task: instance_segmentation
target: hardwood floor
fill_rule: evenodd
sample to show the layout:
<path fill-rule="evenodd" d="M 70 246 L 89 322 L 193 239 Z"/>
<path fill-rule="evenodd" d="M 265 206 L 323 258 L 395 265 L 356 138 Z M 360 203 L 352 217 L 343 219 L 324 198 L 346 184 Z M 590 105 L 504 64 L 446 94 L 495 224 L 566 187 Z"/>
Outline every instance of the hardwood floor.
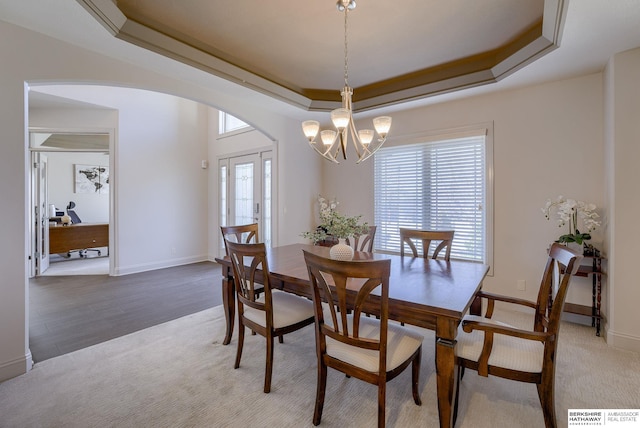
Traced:
<path fill-rule="evenodd" d="M 221 304 L 221 267 L 212 261 L 193 264 L 116 277 L 104 275 L 72 276 L 44 276 L 33 278 L 29 282 L 30 320 L 30 348 L 35 363 L 115 338 Z"/>

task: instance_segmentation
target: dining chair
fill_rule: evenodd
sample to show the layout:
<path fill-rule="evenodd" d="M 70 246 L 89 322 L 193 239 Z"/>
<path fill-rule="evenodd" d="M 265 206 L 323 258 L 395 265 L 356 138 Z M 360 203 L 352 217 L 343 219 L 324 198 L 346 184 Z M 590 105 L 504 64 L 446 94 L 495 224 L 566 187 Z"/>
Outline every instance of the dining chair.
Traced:
<path fill-rule="evenodd" d="M 225 253 L 228 255 L 227 241 L 242 243 L 259 243 L 258 223 L 253 223 L 251 224 L 228 226 L 222 226 L 220 227 L 225 248 Z M 257 295 L 258 298 L 262 292 L 262 287 L 258 286 L 255 291 Z M 223 299 L 225 293 L 223 289 Z M 255 335 L 255 332 L 251 333 Z"/>
<path fill-rule="evenodd" d="M 459 328 L 456 351 L 458 367 L 458 382 L 463 378 L 465 368 L 476 370 L 481 377 L 491 375 L 522 382 L 536 383 L 546 428 L 556 427 L 554 395 L 555 363 L 561 317 L 570 279 L 579 267 L 582 256 L 555 242 L 551 247 L 542 278 L 536 302 L 479 291 L 477 296 L 487 299 L 487 309 L 484 317 L 468 315 L 463 320 Z M 533 329 L 525 330 L 491 319 L 496 301 L 520 305 L 534 309 Z M 458 392 L 456 392 L 454 412 L 454 423 L 458 408 Z"/>
<path fill-rule="evenodd" d="M 354 242 L 353 245 L 354 250 L 358 251 L 367 252 L 373 252 L 373 247 L 377 226 L 369 226 L 368 233 L 359 235 L 353 237 Z M 351 245 L 349 237 L 346 241 L 347 245 Z"/>
<path fill-rule="evenodd" d="M 269 271 L 265 243 L 238 243 L 227 241 L 228 254 L 232 264 L 234 281 L 237 295 L 238 313 L 238 343 L 234 369 L 239 368 L 243 349 L 245 326 L 266 338 L 266 361 L 264 387 L 265 394 L 270 392 L 273 367 L 274 337 L 282 338 L 282 335 L 295 331 L 314 323 L 314 310 L 311 300 L 289 293 L 271 288 Z M 257 291 L 259 287 L 262 295 L 258 298 Z"/>
<path fill-rule="evenodd" d="M 390 267 L 391 260 L 341 261 L 328 259 L 303 250 L 312 289 L 315 314 L 315 325 L 317 364 L 317 385 L 313 424 L 318 425 L 321 421 L 327 381 L 327 372 L 329 367 L 374 385 L 378 386 L 378 427 L 385 427 L 386 383 L 402 372 L 408 365 L 412 364 L 412 390 L 414 403 L 422 405 L 418 387 L 423 336 L 416 332 L 388 322 L 388 302 Z M 361 316 L 365 308 L 380 314 L 380 320 Z"/>
<path fill-rule="evenodd" d="M 442 241 L 436 247 L 432 255 L 432 259 L 437 259 L 440 251 L 446 248 L 444 256 L 444 260 L 449 261 L 450 259 L 451 247 L 455 231 L 451 230 L 447 231 L 418 230 L 405 228 L 400 228 L 400 253 L 403 257 L 406 243 L 410 248 L 414 257 L 418 257 L 418 251 L 413 241 L 414 239 L 422 242 L 423 252 L 423 258 L 429 258 L 428 253 L 431 241 Z"/>
<path fill-rule="evenodd" d="M 225 245 L 225 251 L 228 253 L 226 242 L 228 241 L 240 243 L 255 243 L 259 242 L 258 223 L 232 226 L 222 226 L 220 227 Z"/>

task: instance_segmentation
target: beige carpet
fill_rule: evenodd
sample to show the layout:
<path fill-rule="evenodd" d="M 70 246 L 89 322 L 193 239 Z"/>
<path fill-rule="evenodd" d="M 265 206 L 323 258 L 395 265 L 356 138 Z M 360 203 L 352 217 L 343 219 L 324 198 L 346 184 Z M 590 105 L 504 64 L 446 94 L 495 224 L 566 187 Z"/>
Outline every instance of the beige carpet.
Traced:
<path fill-rule="evenodd" d="M 221 306 L 39 363 L 27 374 L 0 384 L 0 427 L 311 427 L 316 379 L 313 330 L 309 328 L 287 336 L 284 344 L 276 344 L 276 360 L 271 394 L 262 393 L 264 366 L 264 339 L 259 336 L 247 336 L 241 369 L 233 370 L 236 342 L 223 347 L 224 318 Z M 640 408 L 640 358 L 638 354 L 611 349 L 588 327 L 564 322 L 561 332 L 557 371 L 557 393 L 556 404 L 559 426 L 567 426 L 567 408 Z M 458 427 L 544 427 L 535 386 L 491 378 L 482 378 L 470 370 L 463 379 Z M 417 407 L 410 396 L 410 369 L 391 382 L 387 390 L 387 427 L 438 426 L 434 364 L 433 332 L 425 331 L 424 356 L 420 382 L 423 406 Z M 330 370 L 322 427 L 371 427 L 376 425 L 376 388 Z M 507 318 L 516 323 L 523 323 L 522 314 L 509 313 Z"/>

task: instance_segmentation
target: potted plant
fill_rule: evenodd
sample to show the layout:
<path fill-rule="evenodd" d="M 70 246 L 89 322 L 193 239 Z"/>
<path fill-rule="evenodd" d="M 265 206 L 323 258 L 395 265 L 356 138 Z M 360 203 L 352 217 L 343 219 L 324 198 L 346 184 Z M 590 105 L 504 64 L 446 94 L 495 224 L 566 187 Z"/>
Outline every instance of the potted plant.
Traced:
<path fill-rule="evenodd" d="M 555 201 L 547 200 L 545 206 L 542 210 L 547 220 L 550 220 L 551 210 L 555 207 L 558 218 L 558 227 L 563 227 L 567 224 L 569 233 L 561 235 L 555 242 L 563 243 L 567 245 L 571 243 L 575 243 L 581 246 L 587 241 L 591 239 L 591 232 L 595 230 L 601 223 L 596 219 L 600 217 L 595 211 L 597 207 L 593 204 L 566 198 L 559 196 Z M 580 218 L 587 232 L 581 232 L 578 228 L 578 222 Z"/>
<path fill-rule="evenodd" d="M 360 223 L 361 215 L 355 216 L 347 216 L 342 214 L 337 211 L 338 202 L 335 199 L 328 201 L 320 195 L 318 201 L 320 209 L 320 223 L 314 231 L 303 232 L 301 236 L 311 240 L 315 245 L 324 242 L 330 242 L 333 244 L 332 249 L 334 254 L 340 250 L 347 253 L 346 246 L 351 250 L 350 260 L 353 256 L 353 249 L 346 244 L 345 240 L 352 236 L 368 233 L 368 223 Z M 334 250 L 337 245 L 341 246 Z"/>

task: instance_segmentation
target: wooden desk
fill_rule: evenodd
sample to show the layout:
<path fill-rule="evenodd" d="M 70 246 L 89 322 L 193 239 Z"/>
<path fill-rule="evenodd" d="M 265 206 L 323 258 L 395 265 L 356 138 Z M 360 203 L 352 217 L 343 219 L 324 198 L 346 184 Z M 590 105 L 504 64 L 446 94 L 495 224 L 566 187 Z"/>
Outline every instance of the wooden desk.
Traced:
<path fill-rule="evenodd" d="M 109 243 L 109 234 L 108 229 L 109 225 L 106 223 L 80 223 L 67 226 L 58 225 L 49 227 L 49 254 L 66 253 L 73 250 L 78 250 L 101 247 L 108 247 Z"/>
<path fill-rule="evenodd" d="M 476 292 L 480 290 L 489 267 L 483 264 L 455 261 L 448 262 L 440 260 L 356 252 L 353 259 L 392 259 L 389 295 L 389 318 L 436 331 L 435 358 L 438 404 L 441 428 L 453 426 L 453 401 L 457 386 L 455 371 L 456 361 L 455 352 L 457 329 L 464 315 L 472 306 Z M 311 298 L 311 289 L 302 249 L 324 256 L 329 258 L 329 247 L 295 244 L 266 250 L 273 287 Z M 222 286 L 227 328 L 223 344 L 231 343 L 235 313 L 235 294 L 231 264 L 228 258 L 215 258 L 222 266 Z M 475 305 L 471 310 L 480 312 Z"/>

